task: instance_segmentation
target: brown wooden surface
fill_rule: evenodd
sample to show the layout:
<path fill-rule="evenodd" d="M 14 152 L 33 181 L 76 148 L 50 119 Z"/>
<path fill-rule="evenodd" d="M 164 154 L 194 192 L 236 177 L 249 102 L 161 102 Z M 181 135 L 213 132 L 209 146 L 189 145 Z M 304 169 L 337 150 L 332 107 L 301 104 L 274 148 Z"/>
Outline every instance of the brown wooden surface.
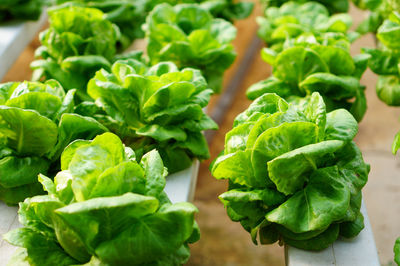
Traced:
<path fill-rule="evenodd" d="M 377 99 L 375 91 L 376 76 L 368 70 L 361 82 L 367 86 L 368 111 L 360 126 L 359 134 L 356 139 L 363 151 L 365 159 L 371 166 L 371 172 L 369 182 L 364 190 L 364 196 L 382 264 L 387 265 L 393 258 L 392 248 L 396 237 L 400 235 L 400 163 L 399 156 L 395 157 L 390 154 L 390 146 L 394 135 L 400 128 L 400 109 L 388 107 Z M 243 230 L 240 225 L 229 220 L 222 205 L 217 197 L 226 190 L 228 184 L 224 181 L 217 181 L 212 178 L 208 169 L 211 160 L 201 163 L 196 193 L 195 204 L 200 210 L 197 219 L 202 232 L 202 238 L 198 243 L 191 245 L 192 255 L 188 265 L 284 265 L 284 258 L 283 249 L 276 244 L 268 246 L 254 246 L 248 233 Z M 248 66 L 249 70 L 246 77 L 240 85 L 240 90 L 219 129 L 210 145 L 210 151 L 213 159 L 223 149 L 225 133 L 231 129 L 232 123 L 236 115 L 246 109 L 250 102 L 245 96 L 245 91 L 248 86 L 267 77 L 272 69 L 257 56 L 253 63 Z M 255 18 L 261 12 L 259 6 L 250 18 L 237 22 L 238 36 L 234 44 L 238 53 L 238 59 L 225 76 L 225 85 L 228 84 L 238 67 L 257 29 Z M 6 76 L 3 81 L 13 81 L 29 79 L 31 74 L 29 65 L 33 58 L 33 53 L 38 45 L 37 39 L 29 46 Z M 366 36 L 356 42 L 352 49 L 354 53 L 358 53 L 361 47 L 374 45 L 372 37 Z M 351 10 L 356 24 L 366 15 L 360 11 Z M 209 112 L 215 107 L 218 97 L 214 95 L 209 107 Z"/>

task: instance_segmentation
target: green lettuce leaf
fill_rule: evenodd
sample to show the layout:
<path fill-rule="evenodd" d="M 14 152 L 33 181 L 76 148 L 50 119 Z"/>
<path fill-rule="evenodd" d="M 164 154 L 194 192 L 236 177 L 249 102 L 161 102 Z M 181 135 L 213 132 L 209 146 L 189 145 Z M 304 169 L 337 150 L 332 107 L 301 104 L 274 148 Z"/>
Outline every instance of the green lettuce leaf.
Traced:
<path fill-rule="evenodd" d="M 90 140 L 78 140 L 72 143 L 66 148 L 61 157 L 63 170 L 56 175 L 54 182 L 46 176 L 40 175 L 39 180 L 48 194 L 27 199 L 20 204 L 19 217 L 22 227 L 6 234 L 5 239 L 12 244 L 24 248 L 15 254 L 10 263 L 19 263 L 28 262 L 32 265 L 51 265 L 56 262 L 65 265 L 177 265 L 186 262 L 190 255 L 188 244 L 198 241 L 200 234 L 198 226 L 193 218 L 198 209 L 190 203 L 171 204 L 164 191 L 166 171 L 160 156 L 155 149 L 143 156 L 141 161 L 137 162 L 133 151 L 123 145 L 120 139 L 112 133 L 105 133 Z"/>
<path fill-rule="evenodd" d="M 174 6 L 165 3 L 156 6 L 147 18 L 145 26 L 146 36 L 149 41 L 147 48 L 147 52 L 151 63 L 155 64 L 162 61 L 172 61 L 181 69 L 187 67 L 191 67 L 199 69 L 207 80 L 210 86 L 215 92 L 220 92 L 223 73 L 233 62 L 236 56 L 231 41 L 236 37 L 236 30 L 232 24 L 224 20 L 215 18 L 205 9 L 198 5 L 192 4 L 182 4 Z"/>
<path fill-rule="evenodd" d="M 94 119 L 72 113 L 74 108 L 74 90 L 65 93 L 61 85 L 56 80 L 49 80 L 44 83 L 32 82 L 21 82 L 7 83 L 0 85 L 1 98 L 0 113 L 0 137 L 2 145 L 0 149 L 0 198 L 9 204 L 15 204 L 28 197 L 43 193 L 38 182 L 38 174 L 53 174 L 59 170 L 58 163 L 61 153 L 68 144 L 77 139 L 86 139 L 107 131 L 107 129 Z"/>
<path fill-rule="evenodd" d="M 400 263 L 400 238 L 398 238 L 395 243 L 394 250 L 393 248 L 395 256 L 394 257 L 395 262 L 399 265 Z"/>
<path fill-rule="evenodd" d="M 357 121 L 346 109 L 338 109 L 327 113 L 325 101 L 316 91 L 308 97 L 298 99 L 288 103 L 277 95 L 266 93 L 255 100 L 246 111 L 238 115 L 234 123 L 234 128 L 226 134 L 225 149 L 213 163 L 211 169 L 213 176 L 218 179 L 229 179 L 228 191 L 219 196 L 231 220 L 240 222 L 244 229 L 250 233 L 253 242 L 257 244 L 257 235 L 261 244 L 271 244 L 279 240 L 284 243 L 306 250 L 320 250 L 326 248 L 341 235 L 348 238 L 355 237 L 363 228 L 363 218 L 360 212 L 361 202 L 361 190 L 367 182 L 369 167 L 364 161 L 361 153 L 353 141 L 358 129 Z"/>
<path fill-rule="evenodd" d="M 370 56 L 363 54 L 351 58 L 349 47 L 337 43 L 329 44 L 326 40 L 319 42 L 310 38 L 305 38 L 304 42 L 294 43 L 289 45 L 282 51 L 278 53 L 274 52 L 273 59 L 265 58 L 273 67 L 273 75 L 267 79 L 259 82 L 247 89 L 247 97 L 252 100 L 266 93 L 275 93 L 289 101 L 298 101 L 299 97 L 310 96 L 314 91 L 319 93 L 323 96 L 328 111 L 344 108 L 350 111 L 357 121 L 361 121 L 366 111 L 365 86 L 360 84 L 360 79 L 367 66 Z M 334 35 L 327 38 L 329 39 L 335 39 Z M 348 44 L 348 39 L 343 41 Z"/>
<path fill-rule="evenodd" d="M 42 46 L 36 50 L 36 58 L 42 57 L 31 64 L 33 71 L 33 81 L 46 80 L 54 78 L 59 81 L 66 90 L 77 89 L 77 95 L 82 100 L 88 100 L 90 99 L 84 90 L 89 79 L 94 75 L 96 71 L 102 68 L 109 69 L 117 51 L 117 42 L 120 38 L 120 33 L 118 27 L 113 24 L 108 20 L 104 18 L 104 14 L 100 9 L 71 5 L 67 5 L 52 8 L 48 10 L 50 27 L 39 35 Z"/>
<path fill-rule="evenodd" d="M 110 73 L 104 70 L 98 71 L 93 79 L 88 83 L 88 94 L 93 98 L 100 109 L 107 114 L 107 120 L 97 119 L 108 128 L 124 139 L 125 143 L 135 150 L 136 156 L 140 159 L 142 155 L 155 148 L 159 151 L 162 158 L 170 173 L 177 172 L 190 166 L 192 158 L 206 159 L 210 157 L 207 143 L 201 131 L 211 129 L 216 129 L 217 125 L 202 110 L 207 104 L 212 92 L 199 70 L 187 68 L 179 71 L 176 65 L 170 62 L 163 62 L 148 68 L 141 62 L 134 60 L 116 61 Z"/>
<path fill-rule="evenodd" d="M 18 0 L 14 1 L 6 0 L 1 2 L 0 9 L 0 21 L 3 22 L 11 20 L 37 20 L 40 16 L 46 4 L 46 1 L 38 0 Z"/>

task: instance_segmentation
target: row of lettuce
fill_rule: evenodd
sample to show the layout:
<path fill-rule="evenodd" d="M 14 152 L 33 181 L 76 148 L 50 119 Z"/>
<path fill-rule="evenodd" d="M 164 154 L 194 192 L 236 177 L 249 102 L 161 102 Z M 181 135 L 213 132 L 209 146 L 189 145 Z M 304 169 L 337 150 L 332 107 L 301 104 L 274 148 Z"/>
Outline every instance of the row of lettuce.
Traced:
<path fill-rule="evenodd" d="M 260 25 L 258 33 L 268 46 L 261 51 L 262 58 L 272 66 L 272 76 L 253 85 L 247 91 L 248 98 L 254 100 L 247 110 L 237 116 L 231 131 L 226 134 L 224 152 L 212 163 L 211 170 L 216 179 L 229 179 L 228 191 L 219 196 L 230 218 L 241 223 L 244 229 L 250 233 L 254 243 L 269 244 L 277 242 L 308 250 L 321 250 L 326 248 L 340 236 L 348 238 L 356 236 L 364 227 L 364 219 L 360 210 L 362 199 L 361 190 L 367 181 L 370 167 L 363 160 L 360 150 L 353 141 L 358 131 L 358 123 L 364 116 L 366 109 L 365 86 L 360 84 L 360 79 L 367 67 L 369 56 L 364 54 L 351 57 L 350 44 L 359 34 L 349 31 L 352 21 L 348 14 L 330 14 L 330 10 L 319 2 L 304 1 L 307 3 L 289 2 L 267 6 L 263 17 L 257 18 Z"/>
<path fill-rule="evenodd" d="M 33 265 L 46 265 L 58 260 L 70 265 L 86 263 L 90 265 L 109 264 L 180 265 L 190 257 L 187 244 L 198 240 L 199 230 L 193 219 L 195 209 L 191 204 L 171 205 L 162 191 L 165 184 L 164 164 L 170 173 L 189 167 L 193 158 L 205 159 L 209 157 L 208 147 L 200 131 L 217 128 L 215 124 L 202 110 L 207 104 L 211 94 L 220 90 L 222 75 L 236 57 L 231 43 L 237 32 L 228 20 L 246 16 L 251 9 L 249 4 L 210 0 L 206 1 L 157 1 L 170 3 L 156 6 L 137 28 L 137 36 L 145 35 L 148 44 L 146 57 L 140 52 L 121 53 L 136 37 L 127 33 L 133 12 L 128 2 L 141 3 L 141 15 L 147 14 L 148 1 L 105 1 L 77 1 L 62 4 L 49 10 L 50 28 L 39 36 L 43 46 L 36 51 L 38 59 L 32 63 L 33 79 L 44 83 L 9 83 L 2 86 L 3 110 L 3 170 L 9 177 L 0 187 L 4 200 L 9 203 L 17 202 L 28 196 L 39 194 L 43 186 L 49 195 L 27 199 L 20 207 L 20 219 L 25 228 L 6 234 L 6 239 L 15 245 L 25 247 L 16 254 L 11 264 L 24 260 Z M 235 119 L 234 127 L 226 136 L 225 149 L 210 168 L 217 179 L 229 179 L 229 190 L 220 196 L 231 219 L 240 222 L 256 243 L 269 244 L 278 242 L 309 250 L 323 250 L 340 236 L 355 237 L 364 227 L 361 206 L 361 190 L 367 180 L 369 169 L 353 140 L 366 110 L 365 86 L 360 84 L 360 78 L 368 66 L 399 64 L 375 54 L 387 48 L 368 49 L 356 56 L 350 56 L 351 43 L 364 31 L 376 31 L 386 38 L 392 38 L 396 27 L 381 19 L 383 30 L 371 27 L 366 30 L 369 20 L 356 32 L 349 31 L 352 21 L 347 13 L 349 1 L 315 1 L 265 1 L 265 17 L 257 19 L 260 25 L 259 35 L 269 47 L 262 50 L 262 58 L 273 67 L 272 76 L 250 87 L 246 95 L 255 102 Z M 126 146 L 121 156 L 122 144 L 110 132 L 97 137 L 91 142 L 74 139 L 89 139 L 107 131 L 116 133 Z M 172 5 L 178 2 L 203 2 L 199 4 Z M 147 200 L 142 197 L 153 197 L 154 211 Z M 121 254 L 126 246 L 136 248 Z M 389 18 L 396 23 L 396 12 Z M 54 250 L 54 256 L 42 256 Z M 122 225 L 113 229 L 110 224 Z M 45 248 L 38 248 L 38 240 Z M 112 201 L 103 197 L 116 197 Z"/>
<path fill-rule="evenodd" d="M 369 64 L 370 69 L 378 75 L 378 82 L 376 88 L 378 96 L 381 100 L 390 106 L 400 106 L 400 17 L 400 5 L 399 1 L 393 0 L 381 0 L 373 1 L 361 0 L 356 2 L 358 7 L 370 10 L 370 15 L 363 24 L 359 26 L 359 32 L 376 32 L 377 45 L 376 49 L 364 48 L 363 51 L 371 56 Z M 396 241 L 394 246 L 395 262 L 400 266 L 400 236 Z M 393 154 L 396 154 L 400 147 L 400 131 L 395 137 L 392 147 Z"/>
<path fill-rule="evenodd" d="M 7 233 L 4 237 L 11 244 L 20 247 L 10 260 L 10 265 L 183 265 L 190 257 L 189 244 L 199 240 L 200 230 L 194 219 L 197 208 L 189 203 L 171 203 L 164 191 L 167 175 L 191 166 L 193 159 L 206 159 L 210 156 L 207 143 L 201 131 L 218 128 L 215 122 L 203 112 L 211 95 L 220 90 L 224 72 L 235 60 L 236 54 L 231 43 L 237 33 L 230 20 L 250 15 L 253 5 L 244 2 L 236 3 L 227 0 L 207 1 L 159 1 L 155 0 L 127 1 L 102 1 L 56 1 L 57 5 L 48 9 L 49 28 L 40 34 L 41 47 L 36 50 L 36 60 L 30 65 L 33 69 L 33 81 L 0 84 L 0 134 L 1 138 L 0 177 L 0 199 L 8 204 L 19 204 L 19 220 L 23 227 Z M 1 19 L 24 18 L 19 12 L 31 13 L 28 19 L 38 17 L 41 12 L 34 8 L 44 1 L 22 0 L 0 4 Z M 146 56 L 140 51 L 124 52 L 134 39 L 146 36 Z M 56 4 L 48 0 L 47 5 Z"/>
<path fill-rule="evenodd" d="M 380 76 L 377 88 L 379 98 L 388 104 L 395 105 L 400 92 L 398 55 L 399 13 L 390 11 L 397 10 L 394 5 L 389 9 L 389 1 L 374 1 L 377 7 L 355 32 L 351 31 L 352 19 L 347 13 L 349 5 L 348 1 L 264 1 L 264 16 L 256 18 L 259 25 L 258 35 L 268 47 L 262 49 L 261 56 L 272 68 L 272 76 L 247 88 L 247 97 L 254 102 L 235 119 L 232 130 L 225 135 L 225 149 L 210 167 L 215 179 L 229 179 L 228 191 L 219 196 L 231 220 L 240 222 L 244 229 L 250 233 L 254 243 L 269 244 L 277 242 L 308 250 L 323 250 L 340 237 L 353 238 L 364 228 L 364 218 L 360 210 L 362 199 L 361 190 L 367 181 L 370 168 L 363 160 L 361 152 L 353 141 L 358 131 L 358 122 L 362 120 L 367 108 L 365 88 L 359 81 L 368 66 Z M 351 43 L 365 32 L 376 32 L 379 43 L 376 49 L 366 48 L 353 57 L 350 53 Z M 379 25 L 372 27 L 371 17 L 379 17 Z M 393 145 L 393 154 L 399 147 L 399 136 Z M 365 7 L 364 2 L 354 1 L 358 6 Z M 395 251 L 400 250 L 399 241 Z M 397 252 L 396 262 L 400 263 Z"/>

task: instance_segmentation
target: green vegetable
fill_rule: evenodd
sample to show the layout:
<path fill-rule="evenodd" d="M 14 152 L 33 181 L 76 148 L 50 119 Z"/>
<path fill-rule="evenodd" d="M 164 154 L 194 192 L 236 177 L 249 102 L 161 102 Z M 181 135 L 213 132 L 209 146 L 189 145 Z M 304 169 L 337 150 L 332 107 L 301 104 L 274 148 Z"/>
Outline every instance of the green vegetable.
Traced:
<path fill-rule="evenodd" d="M 397 152 L 400 148 L 400 133 L 399 131 L 395 137 L 395 139 L 392 146 L 392 153 L 394 154 L 398 153 Z"/>
<path fill-rule="evenodd" d="M 318 0 L 314 1 L 323 5 L 327 8 L 331 14 L 336 13 L 344 13 L 348 12 L 349 6 L 348 0 Z M 288 2 L 293 2 L 302 3 L 313 2 L 313 1 L 303 0 L 291 0 L 293 1 L 285 0 L 261 0 L 261 2 L 266 8 L 271 7 L 279 7 L 283 5 Z"/>
<path fill-rule="evenodd" d="M 370 56 L 368 64 L 372 71 L 379 75 L 379 77 L 376 89 L 378 97 L 387 104 L 391 106 L 400 106 L 400 72 L 399 68 L 400 60 L 400 14 L 395 12 L 390 15 L 389 19 L 385 20 L 378 30 L 377 37 L 380 43 L 378 48 L 374 49 L 370 48 L 364 48 L 362 51 Z"/>
<path fill-rule="evenodd" d="M 245 1 L 225 0 L 147 0 L 147 8 L 150 12 L 157 4 L 167 3 L 171 5 L 184 4 L 184 3 L 189 4 L 199 4 L 203 8 L 207 9 L 214 17 L 223 19 L 231 21 L 247 18 L 252 12 L 255 3 Z"/>
<path fill-rule="evenodd" d="M 270 48 L 276 51 L 281 51 L 285 41 L 286 42 L 297 39 L 306 39 L 315 38 L 320 40 L 330 33 L 334 33 L 346 35 L 352 23 L 351 15 L 345 14 L 338 14 L 330 16 L 328 10 L 322 5 L 313 1 L 304 3 L 290 2 L 286 3 L 279 8 L 277 7 L 271 7 L 265 10 L 264 17 L 257 17 L 257 22 L 260 26 L 258 33 L 259 37 L 265 41 Z"/>
<path fill-rule="evenodd" d="M 357 32 L 362 33 L 360 34 L 365 34 L 369 32 L 376 33 L 378 29 L 384 21 L 384 20 L 388 18 L 391 13 L 396 10 L 399 10 L 400 4 L 397 0 L 353 0 L 353 3 L 358 7 L 364 10 L 370 10 L 368 17 L 357 27 Z"/>
<path fill-rule="evenodd" d="M 36 20 L 40 17 L 43 8 L 47 1 L 39 0 L 2 0 L 0 4 L 0 22 L 7 21 L 12 19 L 23 20 Z"/>
<path fill-rule="evenodd" d="M 302 42 L 296 43 L 279 53 L 277 53 L 266 47 L 262 52 L 263 59 L 273 66 L 273 75 L 269 78 L 253 85 L 247 90 L 247 97 L 252 100 L 260 96 L 265 93 L 276 93 L 282 97 L 291 101 L 297 101 L 301 97 L 310 95 L 314 92 L 319 92 L 323 97 L 329 111 L 341 108 L 345 108 L 351 112 L 358 122 L 362 120 L 366 110 L 365 86 L 361 85 L 359 80 L 366 68 L 369 56 L 363 55 L 359 55 L 352 58 L 348 46 L 348 41 L 342 42 L 343 41 L 335 42 L 334 35 L 326 40 L 334 43 L 328 44 L 324 41 L 320 43 L 313 39 Z"/>
<path fill-rule="evenodd" d="M 111 0 L 92 0 L 88 1 L 82 0 L 55 0 L 55 4 L 68 3 L 63 6 L 72 5 L 99 9 L 104 12 L 104 18 L 118 26 L 121 32 L 120 40 L 118 39 L 120 51 L 130 46 L 133 40 L 144 37 L 144 33 L 141 29 L 141 25 L 145 22 L 146 12 L 146 5 L 148 0 L 117 0 L 119 1 Z"/>
<path fill-rule="evenodd" d="M 317 92 L 295 103 L 290 104 L 276 94 L 266 93 L 254 101 L 247 110 L 236 117 L 233 129 L 226 134 L 224 151 L 214 162 L 211 168 L 213 176 L 217 179 L 229 179 L 228 191 L 219 196 L 227 210 L 228 216 L 234 221 L 238 221 L 250 234 L 255 244 L 258 240 L 263 244 L 270 244 L 279 241 L 305 250 L 320 250 L 325 248 L 337 239 L 339 235 L 346 237 L 355 237 L 363 229 L 363 218 L 360 212 L 362 187 L 366 184 L 370 166 L 365 164 L 360 151 L 353 141 L 358 129 L 357 122 L 347 110 L 340 109 L 327 113 L 323 99 Z"/>
<path fill-rule="evenodd" d="M 221 88 L 223 75 L 224 71 L 234 62 L 236 55 L 231 41 L 236 37 L 236 28 L 230 23 L 221 19 L 216 19 L 206 10 L 195 4 L 185 4 L 177 5 L 173 7 L 167 4 L 162 4 L 155 7 L 148 17 L 145 26 L 146 35 L 148 39 L 147 53 L 152 64 L 164 61 L 172 61 L 181 69 L 187 67 L 192 67 L 201 70 L 208 82 L 210 86 L 215 92 L 219 92 Z"/>
<path fill-rule="evenodd" d="M 394 261 L 398 264 L 396 265 L 400 265 L 400 238 L 398 238 L 395 243 L 394 250 L 394 255 L 395 253 Z"/>
<path fill-rule="evenodd" d="M 187 261 L 190 255 L 188 244 L 199 240 L 199 230 L 193 216 L 198 210 L 190 203 L 171 203 L 163 191 L 167 172 L 157 151 L 153 150 L 144 155 L 140 163 L 136 161 L 132 150 L 124 146 L 119 138 L 110 132 L 96 137 L 93 141 L 75 141 L 67 147 L 61 157 L 62 171 L 58 173 L 53 181 L 40 174 L 39 179 L 48 194 L 27 199 L 20 204 L 19 217 L 23 227 L 7 233 L 4 237 L 9 243 L 24 248 L 16 253 L 10 263 L 27 262 L 32 265 L 182 265 Z"/>
<path fill-rule="evenodd" d="M 133 60 L 117 61 L 112 67 L 111 73 L 105 70 L 98 71 L 93 79 L 88 83 L 88 93 L 105 114 L 96 114 L 95 117 L 112 131 L 122 138 L 124 142 L 136 151 L 138 157 L 155 148 L 159 151 L 165 164 L 171 173 L 190 167 L 193 158 L 205 159 L 209 158 L 208 145 L 202 133 L 203 130 L 212 129 L 217 129 L 217 125 L 202 110 L 208 103 L 212 91 L 198 70 L 187 68 L 180 71 L 172 62 L 160 63 L 148 68 L 141 62 Z"/>
<path fill-rule="evenodd" d="M 129 47 L 133 40 L 144 37 L 144 33 L 141 27 L 145 22 L 146 17 L 150 11 L 154 9 L 158 4 L 167 3 L 171 5 L 176 5 L 184 3 L 189 3 L 198 4 L 203 8 L 207 10 L 215 17 L 222 18 L 231 21 L 247 18 L 251 13 L 255 3 L 247 2 L 237 2 L 233 0 L 138 0 L 134 1 L 130 0 L 121 0 L 117 1 L 111 0 L 92 0 L 88 1 L 80 0 L 55 0 L 53 4 L 59 4 L 68 3 L 65 5 L 75 5 L 100 9 L 105 13 L 105 18 L 118 26 L 121 30 L 120 47 L 122 50 Z"/>
<path fill-rule="evenodd" d="M 66 90 L 77 89 L 77 95 L 81 100 L 85 100 L 89 99 L 85 91 L 86 85 L 88 81 L 94 74 L 98 70 L 102 68 L 109 69 L 112 61 L 116 54 L 116 44 L 119 38 L 119 31 L 117 27 L 104 18 L 104 13 L 97 9 L 72 6 L 68 6 L 48 10 L 49 16 L 50 28 L 40 34 L 40 40 L 42 45 L 36 52 L 36 57 L 43 57 L 33 62 L 31 66 L 34 70 L 33 77 L 35 81 L 53 78 L 59 81 Z"/>
<path fill-rule="evenodd" d="M 73 98 L 75 91 L 71 90 L 66 95 L 60 84 L 52 79 L 45 83 L 29 82 L 0 84 L 0 199 L 9 204 L 15 204 L 28 197 L 43 193 L 41 186 L 36 180 L 39 173 L 47 174 L 49 169 L 57 171 L 58 160 L 64 148 L 71 142 L 77 139 L 91 138 L 108 130 L 92 118 L 72 113 L 74 106 Z"/>

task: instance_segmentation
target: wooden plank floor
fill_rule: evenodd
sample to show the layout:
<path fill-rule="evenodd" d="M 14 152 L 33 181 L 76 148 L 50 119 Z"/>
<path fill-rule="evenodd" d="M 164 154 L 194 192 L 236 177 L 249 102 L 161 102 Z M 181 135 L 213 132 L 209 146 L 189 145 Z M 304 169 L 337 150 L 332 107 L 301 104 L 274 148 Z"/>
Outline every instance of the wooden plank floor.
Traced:
<path fill-rule="evenodd" d="M 376 76 L 369 71 L 364 76 L 362 82 L 367 86 L 368 110 L 366 116 L 360 125 L 360 131 L 356 140 L 364 153 L 365 160 L 371 164 L 371 172 L 369 182 L 364 190 L 365 200 L 382 265 L 387 265 L 394 259 L 392 250 L 394 241 L 400 234 L 400 156 L 395 157 L 390 154 L 390 146 L 395 134 L 400 128 L 400 109 L 388 107 L 377 99 L 375 92 Z M 242 229 L 240 224 L 231 222 L 217 196 L 225 191 L 227 187 L 227 183 L 223 181 L 217 181 L 212 178 L 208 169 L 211 160 L 201 163 L 196 192 L 195 203 L 200 211 L 197 217 L 202 233 L 201 241 L 191 246 L 192 255 L 188 265 L 210 266 L 231 265 L 270 265 L 275 266 L 284 265 L 284 249 L 278 245 L 264 246 L 254 246 L 247 232 Z M 214 159 L 223 148 L 224 138 L 225 133 L 231 129 L 232 123 L 236 115 L 246 109 L 250 102 L 245 98 L 245 91 L 247 87 L 256 82 L 269 76 L 271 68 L 257 56 L 249 68 L 248 74 L 240 85 L 240 90 L 214 138 L 209 148 Z M 237 23 L 239 37 L 235 42 L 235 46 L 238 53 L 238 59 L 225 76 L 225 86 L 229 83 L 246 51 L 250 44 L 257 28 L 254 18 L 262 12 L 258 6 L 252 17 Z M 36 40 L 27 48 L 4 79 L 4 81 L 22 80 L 30 78 L 30 72 L 29 65 L 33 58 L 33 52 L 39 44 Z M 374 42 L 371 36 L 367 36 L 354 43 L 353 52 L 357 54 L 362 46 L 372 46 Z M 364 14 L 353 10 L 352 13 L 357 22 L 363 18 Z M 219 98 L 214 96 L 208 110 L 212 111 Z"/>

